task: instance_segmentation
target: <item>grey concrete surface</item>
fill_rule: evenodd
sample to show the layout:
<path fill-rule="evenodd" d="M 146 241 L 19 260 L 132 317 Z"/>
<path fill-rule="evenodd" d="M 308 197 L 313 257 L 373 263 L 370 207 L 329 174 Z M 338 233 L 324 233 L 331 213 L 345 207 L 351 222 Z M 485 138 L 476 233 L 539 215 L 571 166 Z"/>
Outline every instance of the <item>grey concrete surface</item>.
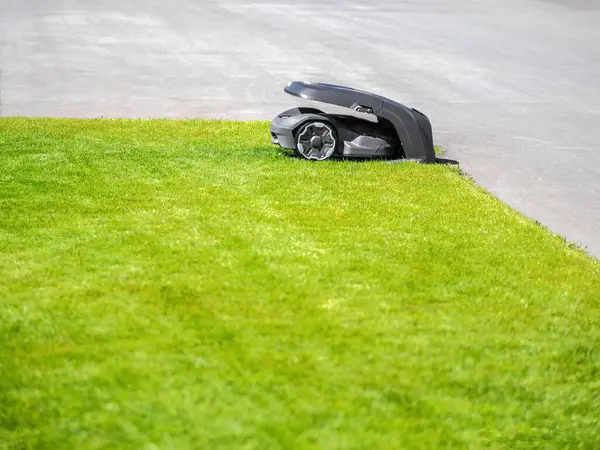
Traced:
<path fill-rule="evenodd" d="M 430 115 L 437 139 L 477 182 L 504 201 L 558 233 L 586 247 L 590 253 L 600 257 L 600 0 L 384 0 L 369 2 L 354 0 L 256 0 L 0 0 L 0 115 L 98 117 L 209 117 L 264 120 L 296 102 L 281 91 L 291 79 L 333 82 L 370 90 L 412 105 Z"/>

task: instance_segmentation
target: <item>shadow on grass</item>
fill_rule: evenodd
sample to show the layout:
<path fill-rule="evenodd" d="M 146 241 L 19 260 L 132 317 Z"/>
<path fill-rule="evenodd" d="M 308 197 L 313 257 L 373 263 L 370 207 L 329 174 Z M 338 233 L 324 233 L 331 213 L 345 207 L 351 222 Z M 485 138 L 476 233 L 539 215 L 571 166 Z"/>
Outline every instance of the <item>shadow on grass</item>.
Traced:
<path fill-rule="evenodd" d="M 329 161 L 341 161 L 361 163 L 372 161 L 387 161 L 391 164 L 402 163 L 411 161 L 411 160 L 400 158 L 381 157 L 369 158 L 350 158 L 337 156 L 329 159 Z M 300 155 L 292 150 L 279 148 L 279 153 L 290 158 L 295 159 L 306 160 Z M 450 159 L 436 157 L 434 164 L 449 165 L 459 165 L 459 161 Z M 319 162 L 315 160 L 308 160 L 306 161 Z"/>

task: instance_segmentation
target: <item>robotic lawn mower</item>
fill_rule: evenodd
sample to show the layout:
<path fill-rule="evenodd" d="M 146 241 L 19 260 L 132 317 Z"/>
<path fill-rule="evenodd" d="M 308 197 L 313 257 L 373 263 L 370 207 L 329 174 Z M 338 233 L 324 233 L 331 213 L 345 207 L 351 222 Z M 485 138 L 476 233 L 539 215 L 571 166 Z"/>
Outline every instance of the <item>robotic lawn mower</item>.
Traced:
<path fill-rule="evenodd" d="M 416 160 L 422 162 L 436 162 L 430 120 L 419 111 L 378 95 L 342 86 L 322 83 L 313 83 L 294 81 L 284 88 L 285 92 L 294 96 L 309 100 L 341 106 L 363 114 L 365 118 L 350 115 L 336 114 L 328 114 L 318 109 L 301 107 L 291 109 L 281 113 L 274 118 L 270 126 L 271 142 L 287 149 L 293 149 L 304 159 L 321 161 L 331 158 L 391 158 Z"/>

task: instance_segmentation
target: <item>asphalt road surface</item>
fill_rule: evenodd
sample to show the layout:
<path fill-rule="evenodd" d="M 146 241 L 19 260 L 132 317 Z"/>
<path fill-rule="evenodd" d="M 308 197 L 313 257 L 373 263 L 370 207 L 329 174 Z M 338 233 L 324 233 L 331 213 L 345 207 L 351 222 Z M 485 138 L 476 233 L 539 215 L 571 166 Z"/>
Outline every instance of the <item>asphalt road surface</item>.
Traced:
<path fill-rule="evenodd" d="M 375 2 L 352 0 L 266 0 L 256 2 L 237 0 L 0 0 L 0 115 L 92 117 L 206 117 L 266 120 L 297 101 L 281 92 L 285 84 L 293 79 L 338 83 L 379 93 L 424 111 L 433 121 L 436 140 L 478 183 L 509 204 L 570 240 L 585 246 L 591 254 L 600 255 L 600 0 L 382 0 Z"/>

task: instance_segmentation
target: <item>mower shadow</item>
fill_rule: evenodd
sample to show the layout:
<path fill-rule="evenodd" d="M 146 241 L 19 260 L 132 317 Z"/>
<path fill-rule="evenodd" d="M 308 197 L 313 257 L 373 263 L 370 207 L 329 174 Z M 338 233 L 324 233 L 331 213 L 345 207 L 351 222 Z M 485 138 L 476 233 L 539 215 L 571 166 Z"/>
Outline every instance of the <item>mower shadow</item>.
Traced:
<path fill-rule="evenodd" d="M 411 160 L 403 159 L 396 159 L 383 157 L 377 158 L 351 158 L 337 157 L 333 157 L 328 161 L 343 162 L 341 161 L 356 163 L 360 164 L 372 161 L 386 161 L 391 164 L 408 162 Z M 282 155 L 293 159 L 306 160 L 293 151 L 285 149 L 280 148 L 279 151 Z M 459 165 L 459 161 L 450 159 L 440 158 L 436 158 L 434 164 L 447 165 Z M 309 161 L 312 162 L 319 162 L 317 161 Z"/>
<path fill-rule="evenodd" d="M 442 158 L 437 158 L 437 156 L 435 162 L 436 164 L 449 165 L 459 165 L 459 161 L 455 160 Z"/>

